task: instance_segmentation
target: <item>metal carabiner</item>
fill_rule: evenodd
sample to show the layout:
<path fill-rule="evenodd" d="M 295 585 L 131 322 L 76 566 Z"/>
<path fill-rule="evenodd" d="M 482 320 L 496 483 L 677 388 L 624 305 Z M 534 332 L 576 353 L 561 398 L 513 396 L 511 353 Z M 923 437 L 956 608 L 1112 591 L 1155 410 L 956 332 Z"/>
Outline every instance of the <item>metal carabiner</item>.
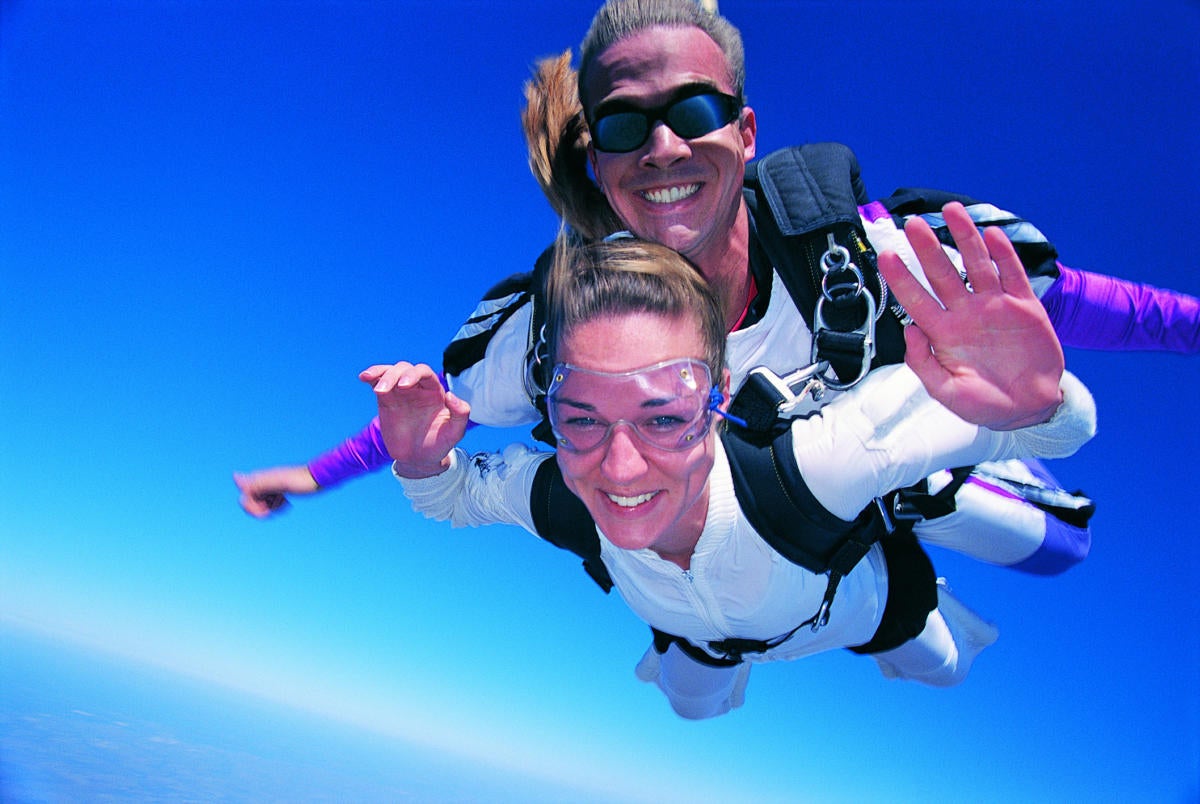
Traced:
<path fill-rule="evenodd" d="M 832 232 L 828 237 L 828 249 L 821 257 L 820 264 L 823 275 L 821 281 L 821 290 L 823 298 L 832 302 L 837 302 L 848 297 L 856 298 L 862 295 L 865 289 L 865 281 L 860 269 L 851 259 L 849 251 L 835 241 Z M 853 281 L 840 281 L 836 284 L 830 284 L 831 277 L 844 273 L 849 273 Z"/>
<path fill-rule="evenodd" d="M 818 299 L 814 315 L 813 339 L 811 353 L 812 363 L 825 362 L 825 370 L 818 375 L 827 387 L 836 391 L 842 391 L 851 388 L 863 379 L 869 371 L 871 362 L 875 356 L 876 314 L 877 306 L 874 298 L 870 293 L 862 294 L 866 302 L 867 312 L 863 324 L 851 331 L 851 334 L 858 334 L 863 336 L 862 344 L 863 352 L 858 374 L 848 382 L 841 382 L 826 361 L 820 360 L 818 353 L 819 349 L 818 338 L 820 332 L 827 329 L 823 311 L 826 298 Z"/>
<path fill-rule="evenodd" d="M 810 621 L 811 622 L 810 629 L 811 633 L 816 633 L 828 624 L 830 617 L 831 600 L 825 598 L 822 602 L 817 612 Z"/>
<path fill-rule="evenodd" d="M 549 356 L 546 335 L 546 325 L 543 323 L 536 339 L 526 351 L 524 384 L 526 392 L 530 399 L 534 400 L 541 396 L 545 395 L 546 391 L 540 380 L 540 372 L 544 365 L 544 360 Z"/>

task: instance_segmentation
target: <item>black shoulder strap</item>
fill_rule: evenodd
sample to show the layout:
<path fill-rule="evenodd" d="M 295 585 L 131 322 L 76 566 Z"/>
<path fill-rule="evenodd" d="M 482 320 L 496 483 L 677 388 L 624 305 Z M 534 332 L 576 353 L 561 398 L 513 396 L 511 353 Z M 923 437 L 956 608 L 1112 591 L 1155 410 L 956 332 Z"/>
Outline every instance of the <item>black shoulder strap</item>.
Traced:
<path fill-rule="evenodd" d="M 809 625 L 815 630 L 826 624 L 839 582 L 889 530 L 880 508 L 871 505 L 849 523 L 827 511 L 812 494 L 796 466 L 792 453 L 790 427 L 784 427 L 772 441 L 758 444 L 727 431 L 721 436 L 729 458 L 736 497 L 744 514 L 762 538 L 784 558 L 818 574 L 829 574 L 823 601 L 815 615 L 790 633 Z M 593 520 L 585 505 L 566 487 L 555 455 L 539 465 L 531 490 L 530 508 L 536 529 L 545 540 L 582 558 L 585 571 L 607 594 L 614 584 L 601 558 L 600 541 Z M 773 645 L 737 639 L 712 644 L 713 648 L 739 662 L 742 653 L 765 650 Z"/>
<path fill-rule="evenodd" d="M 826 510 L 813 496 L 791 457 L 791 428 L 786 428 L 771 442 L 759 445 L 728 431 L 721 436 L 729 458 L 736 496 L 743 512 L 762 538 L 785 558 L 818 574 L 828 572 L 844 575 L 857 564 L 884 531 L 878 509 L 871 507 L 849 524 Z M 585 570 L 607 593 L 613 585 L 600 557 L 600 543 L 592 517 L 583 503 L 566 487 L 555 455 L 539 465 L 531 488 L 530 507 L 535 526 L 542 539 L 582 557 Z"/>
<path fill-rule="evenodd" d="M 456 376 L 480 361 L 496 330 L 528 300 L 533 292 L 534 273 L 524 272 L 509 276 L 489 289 L 477 305 L 471 316 L 461 327 L 443 353 L 443 370 L 447 375 Z"/>
<path fill-rule="evenodd" d="M 845 574 L 860 560 L 884 532 L 882 516 L 876 506 L 870 506 L 851 523 L 840 519 L 825 509 L 812 493 L 797 466 L 793 455 L 791 427 L 785 427 L 768 443 L 756 443 L 738 432 L 731 426 L 723 432 L 722 440 L 729 458 L 735 490 L 742 511 L 761 537 L 774 549 L 790 561 L 818 574 L 831 571 Z"/>
<path fill-rule="evenodd" d="M 822 257 L 830 248 L 830 236 L 857 265 L 877 313 L 890 305 L 872 252 L 861 229 L 858 206 L 869 201 L 854 153 L 839 143 L 812 143 L 775 152 L 747 166 L 743 195 L 749 208 L 753 247 L 761 250 L 780 276 L 799 312 L 816 336 L 815 348 L 820 359 L 827 360 L 841 382 L 851 382 L 863 373 L 864 352 L 863 329 L 869 314 L 866 298 L 836 295 L 823 308 L 821 327 L 814 320 L 823 280 Z M 891 311 L 881 314 L 876 325 L 872 367 L 901 361 L 904 353 L 902 325 Z"/>
<path fill-rule="evenodd" d="M 808 626 L 816 630 L 826 625 L 839 583 L 868 552 L 873 544 L 888 533 L 888 524 L 880 507 L 871 504 L 850 522 L 839 519 L 821 505 L 810 490 L 794 460 L 791 427 L 786 425 L 767 443 L 742 437 L 731 426 L 722 436 L 731 467 L 736 495 L 743 512 L 764 541 L 788 560 L 816 573 L 829 575 L 821 606 L 813 616 L 795 629 Z"/>
<path fill-rule="evenodd" d="M 585 571 L 607 593 L 612 589 L 613 583 L 601 559 L 599 538 L 594 521 L 583 502 L 564 483 L 556 455 L 539 465 L 532 485 L 530 504 L 531 512 L 538 534 L 546 541 L 581 557 Z"/>
<path fill-rule="evenodd" d="M 869 201 L 856 158 L 848 147 L 838 143 L 827 142 L 806 144 L 777 151 L 747 165 L 744 186 L 756 194 L 755 202 L 765 205 L 781 235 L 800 236 L 841 224 L 858 224 L 858 206 Z"/>
<path fill-rule="evenodd" d="M 540 414 L 540 419 L 531 432 L 535 439 L 551 446 L 557 446 L 551 430 L 545 405 L 544 389 L 549 385 L 548 373 L 552 367 L 548 365 L 548 354 L 544 331 L 546 323 L 546 312 L 545 289 L 554 254 L 554 246 L 550 245 L 542 252 L 535 263 L 532 282 L 531 303 L 531 327 L 526 364 L 527 392 Z"/>

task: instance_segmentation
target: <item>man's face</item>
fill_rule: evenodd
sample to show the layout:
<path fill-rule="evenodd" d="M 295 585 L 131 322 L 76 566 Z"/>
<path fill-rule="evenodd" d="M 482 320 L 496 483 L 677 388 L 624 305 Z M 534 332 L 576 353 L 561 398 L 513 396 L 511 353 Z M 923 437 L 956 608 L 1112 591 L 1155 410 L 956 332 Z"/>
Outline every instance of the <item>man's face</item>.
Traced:
<path fill-rule="evenodd" d="M 736 121 L 695 139 L 683 139 L 662 122 L 655 123 L 646 142 L 630 153 L 591 152 L 593 170 L 612 207 L 631 230 L 640 237 L 671 247 L 704 267 L 706 255 L 719 255 L 725 248 L 742 202 L 741 189 L 746 161 L 754 156 L 756 126 L 753 111 L 746 107 Z M 650 28 L 616 42 L 598 56 L 588 77 L 587 95 L 592 105 L 588 112 L 592 119 L 610 107 L 654 108 L 706 89 L 733 94 L 725 58 L 717 44 L 698 28 Z"/>

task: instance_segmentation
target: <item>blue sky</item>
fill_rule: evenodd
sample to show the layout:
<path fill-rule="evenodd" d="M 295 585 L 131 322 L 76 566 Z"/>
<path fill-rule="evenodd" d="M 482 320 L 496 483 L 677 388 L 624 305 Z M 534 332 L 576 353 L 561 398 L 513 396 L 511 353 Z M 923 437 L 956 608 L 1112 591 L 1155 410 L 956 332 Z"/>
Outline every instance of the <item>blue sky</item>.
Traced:
<path fill-rule="evenodd" d="M 1046 798 L 1182 800 L 1200 789 L 1200 639 L 1197 628 L 1200 551 L 1191 478 L 1200 437 L 1194 418 L 1200 370 L 1196 357 L 1068 352 L 1068 364 L 1097 394 L 1101 434 L 1076 457 L 1053 464 L 1060 479 L 1099 500 L 1092 557 L 1062 578 L 1030 578 L 937 552 L 933 559 L 963 598 L 1002 628 L 961 688 L 938 691 L 883 680 L 871 662 L 845 653 L 755 669 L 744 710 L 708 724 L 683 723 L 632 672 L 647 633 L 616 599 L 602 596 L 569 557 L 509 528 L 456 531 L 413 515 L 390 477 L 368 477 L 259 523 L 237 508 L 232 471 L 302 461 L 360 427 L 373 415 L 373 396 L 355 378 L 366 364 L 403 359 L 431 361 L 493 280 L 528 268 L 557 226 L 528 172 L 516 118 L 532 60 L 579 44 L 594 3 L 4 0 L 0 12 L 0 624 L 119 654 L 519 772 L 548 775 L 629 798 L 973 799 Z M 970 193 L 1026 214 L 1056 243 L 1067 264 L 1200 294 L 1188 199 L 1200 180 L 1200 5 L 1179 0 L 1139 3 L 774 2 L 722 0 L 721 9 L 743 31 L 761 152 L 804 141 L 836 139 L 854 146 L 873 195 L 916 184 Z M 475 446 L 495 446 L 517 434 L 474 433 Z"/>

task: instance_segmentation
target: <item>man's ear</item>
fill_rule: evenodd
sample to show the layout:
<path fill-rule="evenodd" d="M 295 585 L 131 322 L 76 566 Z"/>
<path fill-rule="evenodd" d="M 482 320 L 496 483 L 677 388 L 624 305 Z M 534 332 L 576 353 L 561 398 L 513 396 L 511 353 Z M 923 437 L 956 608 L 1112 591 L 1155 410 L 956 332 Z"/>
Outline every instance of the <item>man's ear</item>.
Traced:
<path fill-rule="evenodd" d="M 604 190 L 597 164 L 596 153 L 594 148 L 590 139 L 587 146 L 587 155 L 593 179 L 603 193 Z"/>
<path fill-rule="evenodd" d="M 751 107 L 745 106 L 741 111 L 739 122 L 739 129 L 743 141 L 745 162 L 755 157 L 756 146 L 757 126 L 755 113 Z"/>
<path fill-rule="evenodd" d="M 724 400 L 718 408 L 722 411 L 728 411 L 732 401 L 731 390 L 731 373 L 728 368 L 724 368 L 722 372 L 720 384 L 721 389 Z"/>

